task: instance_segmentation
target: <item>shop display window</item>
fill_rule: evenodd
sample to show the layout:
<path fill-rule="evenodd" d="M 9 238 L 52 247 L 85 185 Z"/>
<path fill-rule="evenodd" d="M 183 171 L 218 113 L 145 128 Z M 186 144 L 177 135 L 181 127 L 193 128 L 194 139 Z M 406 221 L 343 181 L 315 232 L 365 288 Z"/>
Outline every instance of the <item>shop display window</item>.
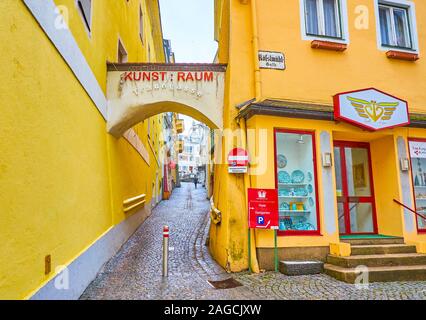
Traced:
<path fill-rule="evenodd" d="M 415 208 L 418 213 L 426 217 L 426 140 L 410 139 L 409 144 L 410 153 L 411 161 L 411 167 L 413 183 L 415 204 Z M 422 218 L 421 216 L 417 216 L 417 224 L 418 230 L 422 232 L 426 232 L 426 219 Z"/>
<path fill-rule="evenodd" d="M 316 169 L 315 142 L 314 133 L 308 132 L 281 130 L 277 129 L 275 132 L 275 139 L 276 183 L 278 191 L 279 209 L 279 214 L 280 218 L 279 227 L 280 234 L 285 233 L 304 234 L 319 233 L 318 203 Z"/>

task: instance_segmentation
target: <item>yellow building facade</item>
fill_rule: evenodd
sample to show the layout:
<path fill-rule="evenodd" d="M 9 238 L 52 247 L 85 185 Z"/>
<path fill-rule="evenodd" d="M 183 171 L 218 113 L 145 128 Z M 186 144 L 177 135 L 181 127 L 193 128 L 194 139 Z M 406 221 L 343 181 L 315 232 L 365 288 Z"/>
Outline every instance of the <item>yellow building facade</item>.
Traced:
<path fill-rule="evenodd" d="M 0 299 L 77 298 L 102 266 L 116 251 L 150 213 L 151 209 L 161 198 L 163 169 L 161 158 L 163 115 L 157 115 L 135 126 L 118 139 L 106 133 L 106 107 L 107 63 L 126 62 L 165 62 L 158 1 L 74 0 L 5 0 L 0 3 L 1 14 L 0 30 L 2 38 L 1 62 L 4 67 L 0 92 L 2 99 L 0 125 L 1 142 L 0 175 Z M 55 290 L 55 278 L 64 267 L 68 268 L 70 290 Z"/>
<path fill-rule="evenodd" d="M 219 44 L 217 62 L 228 64 L 225 94 L 224 127 L 239 132 L 230 147 L 242 146 L 247 149 L 251 158 L 249 175 L 228 175 L 226 165 L 216 166 L 214 199 L 216 208 L 222 212 L 221 223 L 211 224 L 210 251 L 220 263 L 233 272 L 248 268 L 247 188 L 278 189 L 280 218 L 278 234 L 279 259 L 325 259 L 331 248 L 336 255 L 349 255 L 348 248 L 342 241 L 345 237 L 397 237 L 417 246 L 417 252 L 424 252 L 426 219 L 422 215 L 424 196 L 423 155 L 414 153 L 424 148 L 426 104 L 425 82 L 426 66 L 423 56 L 426 40 L 426 5 L 423 1 L 335 0 L 295 0 L 291 1 L 217 0 L 215 4 L 215 37 Z M 386 123 L 386 117 L 396 117 L 390 103 L 401 106 L 408 102 L 410 124 L 404 123 L 395 127 L 372 130 L 337 117 L 337 94 L 348 92 L 355 96 L 365 88 L 375 88 L 367 92 L 366 98 L 344 105 L 344 112 L 350 110 L 369 123 Z M 251 265 L 254 270 L 273 269 L 274 230 L 251 230 Z M 226 163 L 228 148 L 222 154 L 222 163 Z M 377 93 L 382 100 L 375 101 Z"/>

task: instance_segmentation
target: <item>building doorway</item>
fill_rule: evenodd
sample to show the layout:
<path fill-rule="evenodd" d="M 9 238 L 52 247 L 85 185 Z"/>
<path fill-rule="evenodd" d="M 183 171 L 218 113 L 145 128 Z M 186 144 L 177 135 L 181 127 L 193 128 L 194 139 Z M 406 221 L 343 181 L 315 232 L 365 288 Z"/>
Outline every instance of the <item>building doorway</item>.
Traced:
<path fill-rule="evenodd" d="M 339 224 L 339 231 L 341 235 L 366 234 L 377 234 L 377 222 L 371 164 L 370 147 L 369 143 L 338 141 L 334 141 L 334 150 L 336 181 L 336 191 L 338 208 Z"/>

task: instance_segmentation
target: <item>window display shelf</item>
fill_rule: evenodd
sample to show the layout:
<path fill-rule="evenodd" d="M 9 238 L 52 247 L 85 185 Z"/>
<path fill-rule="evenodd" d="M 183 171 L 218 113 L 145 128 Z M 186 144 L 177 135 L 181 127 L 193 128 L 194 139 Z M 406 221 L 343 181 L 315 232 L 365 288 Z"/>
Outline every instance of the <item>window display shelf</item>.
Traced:
<path fill-rule="evenodd" d="M 279 183 L 277 184 L 281 187 L 288 187 L 290 188 L 295 187 L 306 186 L 309 184 L 307 183 Z"/>
<path fill-rule="evenodd" d="M 416 201 L 425 201 L 426 199 L 426 197 L 419 197 L 421 198 L 417 197 L 416 196 Z"/>
<path fill-rule="evenodd" d="M 307 214 L 312 212 L 309 210 L 279 210 L 280 213 L 293 214 Z M 279 217 L 283 219 L 286 217 Z"/>
<path fill-rule="evenodd" d="M 290 199 L 288 198 L 292 199 L 290 198 L 297 199 L 307 199 L 310 197 L 308 196 L 278 196 L 278 198 L 285 198 Z"/>

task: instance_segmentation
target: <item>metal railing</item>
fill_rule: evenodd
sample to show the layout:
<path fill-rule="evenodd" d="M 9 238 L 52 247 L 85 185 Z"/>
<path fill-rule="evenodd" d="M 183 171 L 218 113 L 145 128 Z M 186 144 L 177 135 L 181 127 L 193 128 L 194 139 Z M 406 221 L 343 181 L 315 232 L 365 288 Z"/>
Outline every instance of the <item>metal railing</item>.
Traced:
<path fill-rule="evenodd" d="M 426 216 L 423 215 L 410 208 L 399 201 L 395 199 L 393 199 L 393 201 L 406 209 L 425 220 L 426 220 Z"/>

